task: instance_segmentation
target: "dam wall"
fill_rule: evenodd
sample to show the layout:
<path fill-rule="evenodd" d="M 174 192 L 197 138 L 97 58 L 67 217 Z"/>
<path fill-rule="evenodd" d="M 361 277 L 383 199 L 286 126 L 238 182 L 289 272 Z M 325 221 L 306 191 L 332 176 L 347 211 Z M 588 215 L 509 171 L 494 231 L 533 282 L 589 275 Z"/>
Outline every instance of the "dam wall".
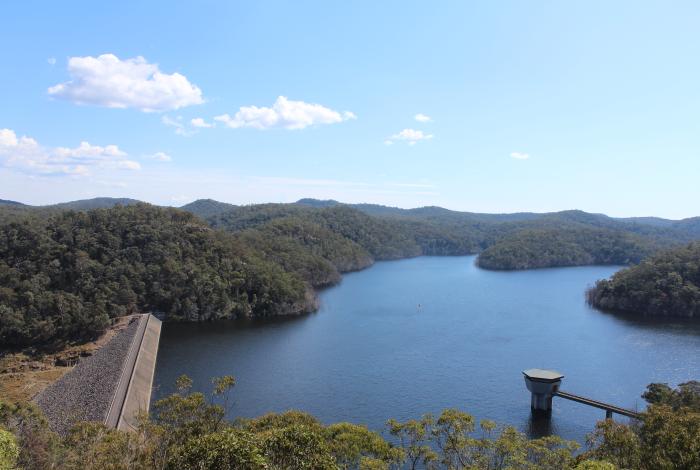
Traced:
<path fill-rule="evenodd" d="M 138 416 L 143 413 L 148 413 L 161 329 L 161 321 L 152 315 L 144 313 L 139 320 L 139 326 L 133 338 L 123 366 L 119 380 L 114 390 L 114 394 L 104 422 L 107 427 L 128 431 L 134 431 L 138 424 Z"/>
<path fill-rule="evenodd" d="M 106 343 L 91 355 L 80 359 L 72 369 L 37 395 L 34 400 L 45 415 L 51 429 L 65 436 L 76 423 L 83 421 L 102 422 L 111 429 L 134 430 L 138 413 L 148 412 L 162 322 L 150 314 L 138 314 L 130 316 L 127 324 Z"/>

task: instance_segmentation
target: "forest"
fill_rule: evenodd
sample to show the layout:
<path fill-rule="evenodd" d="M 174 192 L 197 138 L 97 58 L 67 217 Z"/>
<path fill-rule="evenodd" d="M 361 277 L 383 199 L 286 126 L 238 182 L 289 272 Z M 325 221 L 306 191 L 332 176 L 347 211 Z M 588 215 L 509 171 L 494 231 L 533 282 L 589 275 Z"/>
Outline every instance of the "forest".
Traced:
<path fill-rule="evenodd" d="M 239 206 L 203 199 L 177 209 L 154 206 L 131 199 L 96 199 L 37 207 L 6 201 L 0 202 L 0 343 L 4 349 L 40 348 L 51 349 L 95 338 L 117 317 L 136 311 L 150 311 L 167 320 L 194 321 L 306 313 L 316 308 L 315 289 L 338 283 L 343 273 L 363 269 L 378 260 L 389 260 L 424 255 L 456 255 L 479 254 L 477 264 L 486 269 L 523 269 L 594 264 L 634 264 L 665 248 L 679 246 L 699 236 L 697 220 L 621 219 L 575 211 L 546 214 L 475 214 L 430 207 L 409 210 L 365 204 L 349 205 L 330 201 L 302 200 L 297 203 Z M 657 265 L 652 262 L 599 284 L 588 298 L 593 305 L 610 310 L 634 310 L 656 315 L 697 311 L 697 271 L 670 271 L 658 285 L 649 280 Z"/>
<path fill-rule="evenodd" d="M 535 229 L 525 229 L 506 236 L 479 254 L 478 265 L 483 268 L 490 269 L 512 270 L 540 268 L 559 266 L 602 265 L 627 265 L 639 262 L 656 249 L 654 242 L 634 234 L 603 228 L 587 228 Z"/>
<path fill-rule="evenodd" d="M 657 254 L 637 265 L 618 271 L 609 279 L 599 281 L 587 293 L 588 303 L 602 310 L 646 316 L 655 316 L 666 317 L 670 316 L 700 318 L 700 242 L 694 242 L 685 246 L 668 250 Z"/>
<path fill-rule="evenodd" d="M 299 276 L 268 260 L 236 238 L 211 228 L 190 213 L 140 204 L 93 210 L 87 212 L 65 211 L 44 219 L 30 218 L 0 225 L 0 344 L 7 348 L 40 347 L 59 347 L 66 341 L 86 341 L 100 334 L 110 323 L 110 319 L 136 311 L 150 311 L 175 320 L 209 320 L 242 316 L 262 316 L 303 313 L 313 309 L 313 294 Z"/>
<path fill-rule="evenodd" d="M 600 422 L 589 436 L 586 448 L 554 436 L 532 439 L 509 426 L 503 426 L 487 420 L 478 421 L 471 414 L 455 409 L 446 409 L 436 416 L 429 414 L 402 422 L 389 419 L 384 436 L 364 426 L 346 422 L 324 425 L 311 415 L 296 411 L 228 421 L 225 413 L 230 410 L 235 379 L 230 376 L 215 378 L 211 395 L 192 391 L 193 382 L 183 375 L 177 382 L 177 392 L 154 403 L 150 416 L 144 415 L 136 432 L 111 430 L 98 423 L 79 423 L 64 436 L 52 432 L 40 411 L 32 404 L 0 403 L 0 468 L 34 470 L 169 469 L 186 470 L 209 469 L 274 470 L 427 469 L 544 470 L 606 470 L 625 469 L 648 470 L 668 469 L 689 470 L 700 468 L 700 382 L 687 382 L 674 389 L 664 384 L 650 384 L 643 396 L 649 406 L 640 419 L 627 424 L 609 419 Z"/>

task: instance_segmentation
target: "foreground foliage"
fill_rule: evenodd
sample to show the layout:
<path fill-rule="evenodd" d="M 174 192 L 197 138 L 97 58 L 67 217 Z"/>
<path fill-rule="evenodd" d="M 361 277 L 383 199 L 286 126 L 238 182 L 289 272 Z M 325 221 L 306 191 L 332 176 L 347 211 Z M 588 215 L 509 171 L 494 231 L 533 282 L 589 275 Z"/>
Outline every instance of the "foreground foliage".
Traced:
<path fill-rule="evenodd" d="M 402 422 L 390 420 L 387 425 L 389 440 L 363 426 L 347 423 L 323 425 L 311 415 L 295 411 L 230 422 L 224 418 L 229 405 L 229 393 L 235 382 L 231 376 L 213 380 L 211 395 L 191 391 L 192 382 L 184 376 L 178 380 L 178 392 L 155 403 L 151 418 L 144 416 L 136 432 L 131 433 L 109 430 L 97 423 L 80 423 L 65 437 L 50 432 L 44 419 L 33 406 L 0 404 L 0 424 L 12 433 L 0 431 L 0 468 L 47 469 L 104 469 L 221 470 L 234 468 L 255 470 L 396 469 L 455 469 L 532 470 L 697 469 L 700 462 L 700 411 L 696 406 L 700 399 L 699 382 L 688 383 L 676 391 L 659 384 L 651 385 L 646 394 L 653 403 L 640 423 L 629 426 L 609 420 L 601 422 L 590 437 L 588 451 L 577 455 L 578 444 L 553 436 L 531 440 L 511 427 L 500 427 L 489 421 L 478 422 L 469 414 L 453 409 L 444 410 L 439 416 L 426 415 L 419 419 Z"/>
<path fill-rule="evenodd" d="M 664 384 L 650 384 L 643 396 L 651 405 L 639 422 L 629 426 L 607 420 L 599 423 L 595 431 L 589 437 L 589 445 L 592 449 L 588 452 L 587 457 L 604 460 L 624 469 L 656 470 L 665 469 L 691 470 L 700 468 L 700 382 L 694 381 L 679 385 L 675 390 Z"/>
<path fill-rule="evenodd" d="M 589 303 L 598 308 L 605 310 L 653 316 L 667 316 L 700 317 L 700 242 L 695 242 L 686 246 L 666 251 L 633 267 L 619 271 L 608 280 L 600 280 L 587 294 Z"/>

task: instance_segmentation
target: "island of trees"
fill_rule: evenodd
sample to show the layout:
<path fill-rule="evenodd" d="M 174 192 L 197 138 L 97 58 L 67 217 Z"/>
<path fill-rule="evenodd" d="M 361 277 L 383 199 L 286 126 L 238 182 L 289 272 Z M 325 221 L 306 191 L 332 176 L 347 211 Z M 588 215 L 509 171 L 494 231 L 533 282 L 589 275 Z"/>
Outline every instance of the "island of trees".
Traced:
<path fill-rule="evenodd" d="M 600 280 L 587 293 L 588 303 L 602 310 L 648 316 L 658 316 L 665 317 L 674 316 L 700 318 L 700 242 L 695 242 L 685 246 L 662 252 L 635 266 L 619 271 L 608 280 Z"/>

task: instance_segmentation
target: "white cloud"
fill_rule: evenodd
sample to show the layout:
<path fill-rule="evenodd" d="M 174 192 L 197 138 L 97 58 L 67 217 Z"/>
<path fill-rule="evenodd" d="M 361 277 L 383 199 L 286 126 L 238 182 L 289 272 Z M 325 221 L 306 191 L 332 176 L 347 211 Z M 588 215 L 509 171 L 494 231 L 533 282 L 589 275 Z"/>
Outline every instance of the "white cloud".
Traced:
<path fill-rule="evenodd" d="M 414 118 L 415 120 L 422 123 L 431 122 L 432 120 L 432 118 L 431 117 L 421 113 L 419 113 L 414 116 Z"/>
<path fill-rule="evenodd" d="M 97 57 L 71 57 L 68 62 L 68 70 L 72 80 L 48 88 L 49 95 L 76 103 L 103 106 L 113 108 L 136 108 L 146 112 L 172 110 L 187 106 L 203 103 L 202 92 L 183 75 L 178 73 L 166 74 L 160 71 L 157 64 L 150 64 L 142 57 L 122 60 L 112 54 L 104 54 Z"/>
<path fill-rule="evenodd" d="M 122 151 L 115 145 L 110 145 L 103 147 L 92 145 L 85 141 L 82 141 L 79 146 L 75 148 L 57 147 L 54 152 L 56 156 L 66 159 L 85 159 L 111 157 L 122 157 L 126 156 L 126 153 Z"/>
<path fill-rule="evenodd" d="M 302 101 L 292 101 L 283 96 L 279 96 L 272 107 L 245 106 L 240 108 L 233 117 L 228 114 L 217 116 L 213 118 L 231 128 L 241 128 L 248 127 L 258 129 L 283 128 L 292 130 L 305 128 L 309 126 L 324 124 L 332 124 L 356 118 L 355 114 L 348 111 L 341 113 L 318 104 L 307 103 Z"/>
<path fill-rule="evenodd" d="M 138 162 L 129 160 L 121 160 L 123 161 L 119 161 L 115 162 L 116 167 L 121 169 L 136 170 L 140 170 L 141 166 Z"/>
<path fill-rule="evenodd" d="M 55 65 L 56 63 L 56 59 L 53 57 L 51 57 L 47 59 L 47 62 L 51 65 Z"/>
<path fill-rule="evenodd" d="M 142 167 L 138 162 L 126 158 L 127 154 L 119 149 L 116 145 L 98 146 L 85 141 L 81 142 L 79 146 L 74 148 L 60 147 L 51 148 L 42 146 L 34 139 L 24 136 L 19 139 L 12 129 L 0 129 L 0 162 L 3 166 L 31 174 L 46 175 L 65 175 L 82 176 L 90 174 L 90 170 L 94 168 L 138 170 Z"/>
<path fill-rule="evenodd" d="M 518 152 L 512 152 L 511 154 L 510 152 L 510 157 L 515 159 L 522 160 L 526 160 L 530 158 L 530 155 L 526 153 Z"/>
<path fill-rule="evenodd" d="M 164 152 L 157 152 L 149 156 L 151 159 L 162 162 L 168 162 L 172 161 L 172 157 L 166 153 Z"/>
<path fill-rule="evenodd" d="M 404 129 L 398 133 L 391 136 L 385 140 L 385 145 L 390 145 L 396 141 L 404 141 L 411 145 L 415 145 L 417 142 L 431 140 L 434 136 L 431 134 L 425 134 L 423 131 L 414 129 Z"/>
<path fill-rule="evenodd" d="M 162 115 L 161 122 L 167 126 L 175 128 L 175 133 L 182 136 L 189 137 L 197 133 L 197 130 L 188 128 L 183 121 L 182 116 L 177 116 L 176 118 L 172 118 L 167 115 Z"/>
<path fill-rule="evenodd" d="M 200 128 L 209 128 L 214 127 L 214 124 L 208 123 L 202 118 L 195 118 L 191 119 L 190 123 L 193 127 Z"/>

